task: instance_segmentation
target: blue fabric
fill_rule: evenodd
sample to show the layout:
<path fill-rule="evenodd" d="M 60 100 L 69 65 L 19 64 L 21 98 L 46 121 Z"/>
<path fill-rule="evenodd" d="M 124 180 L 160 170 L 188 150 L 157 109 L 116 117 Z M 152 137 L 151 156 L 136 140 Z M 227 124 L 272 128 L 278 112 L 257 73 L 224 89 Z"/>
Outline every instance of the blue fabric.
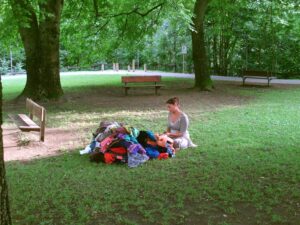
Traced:
<path fill-rule="evenodd" d="M 144 154 L 140 154 L 138 153 L 134 154 L 128 153 L 128 167 L 133 168 L 134 168 L 146 162 L 149 158 L 148 156 Z"/>
<path fill-rule="evenodd" d="M 90 143 L 90 147 L 93 152 L 96 146 L 96 141 L 94 140 Z"/>
<path fill-rule="evenodd" d="M 173 152 L 169 144 L 167 142 L 167 147 L 166 145 L 167 149 L 167 153 L 169 154 L 169 157 L 175 157 L 175 152 Z"/>
<path fill-rule="evenodd" d="M 132 143 L 127 141 L 123 139 L 124 140 L 120 140 L 119 144 L 121 144 L 119 145 L 127 149 L 132 145 Z"/>
<path fill-rule="evenodd" d="M 129 153 L 135 154 L 138 153 L 142 154 L 146 154 L 146 152 L 144 148 L 139 144 L 131 144 L 128 149 L 127 149 Z"/>
<path fill-rule="evenodd" d="M 149 139 L 153 141 L 156 141 L 156 138 L 153 132 L 148 130 L 149 131 L 146 131 L 147 134 Z"/>
<path fill-rule="evenodd" d="M 138 137 L 140 132 L 139 131 L 139 130 L 133 127 L 129 128 L 131 129 L 131 133 L 130 131 L 131 136 L 134 136 L 132 137 L 137 138 Z"/>
<path fill-rule="evenodd" d="M 130 135 L 124 135 L 123 139 L 126 141 L 136 143 L 134 144 L 138 144 L 138 142 L 136 138 Z"/>
<path fill-rule="evenodd" d="M 158 158 L 159 154 L 160 154 L 157 147 L 148 145 L 145 149 L 146 150 L 146 154 L 151 158 Z"/>

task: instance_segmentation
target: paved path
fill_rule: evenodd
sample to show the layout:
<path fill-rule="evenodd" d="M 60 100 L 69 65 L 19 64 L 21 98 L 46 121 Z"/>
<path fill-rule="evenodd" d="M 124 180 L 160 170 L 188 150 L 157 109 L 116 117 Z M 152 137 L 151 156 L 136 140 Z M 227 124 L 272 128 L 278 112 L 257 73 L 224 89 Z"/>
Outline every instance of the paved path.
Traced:
<path fill-rule="evenodd" d="M 109 70 L 105 70 L 107 71 L 87 71 L 65 72 L 61 72 L 61 75 L 64 76 L 86 75 L 160 75 L 164 77 L 170 77 L 189 78 L 194 79 L 194 74 L 174 73 L 170 72 L 152 71 L 145 72 L 141 70 L 139 70 L 135 72 L 129 72 L 125 70 L 121 70 L 117 72 L 115 71 Z M 300 80 L 290 79 L 273 79 L 270 83 L 277 84 L 289 84 L 300 85 Z M 242 78 L 238 77 L 228 76 L 212 76 L 213 81 L 214 80 L 226 81 L 237 82 L 242 82 Z M 4 80 L 9 79 L 14 79 L 22 77 L 25 77 L 25 74 L 19 74 L 21 75 L 6 76 L 2 76 L 3 81 Z M 261 83 L 266 83 L 266 80 L 256 79 L 248 79 L 246 80 L 250 82 Z"/>

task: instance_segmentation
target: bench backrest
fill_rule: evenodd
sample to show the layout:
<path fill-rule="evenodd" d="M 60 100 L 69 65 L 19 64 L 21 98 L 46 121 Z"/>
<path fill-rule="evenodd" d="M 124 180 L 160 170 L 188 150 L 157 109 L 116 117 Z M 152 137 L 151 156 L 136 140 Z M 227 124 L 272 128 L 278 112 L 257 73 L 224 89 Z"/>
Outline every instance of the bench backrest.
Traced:
<path fill-rule="evenodd" d="M 26 100 L 26 108 L 29 112 L 29 116 L 32 120 L 34 115 L 36 117 L 41 121 L 39 122 L 43 123 L 45 122 L 45 115 L 46 113 L 45 108 L 39 105 L 30 99 L 28 97 Z"/>
<path fill-rule="evenodd" d="M 264 76 L 269 77 L 273 74 L 272 73 L 268 71 L 264 71 L 248 70 L 243 70 L 242 73 L 243 76 Z"/>
<path fill-rule="evenodd" d="M 161 76 L 122 76 L 122 83 L 135 83 L 152 82 L 161 82 Z"/>

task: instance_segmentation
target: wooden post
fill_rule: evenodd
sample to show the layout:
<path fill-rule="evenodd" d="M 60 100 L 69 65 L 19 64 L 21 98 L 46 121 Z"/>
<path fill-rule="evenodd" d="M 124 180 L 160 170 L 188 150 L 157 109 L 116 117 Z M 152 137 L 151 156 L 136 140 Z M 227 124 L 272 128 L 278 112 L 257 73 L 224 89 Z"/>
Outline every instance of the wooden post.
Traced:
<path fill-rule="evenodd" d="M 183 54 L 183 65 L 182 63 L 183 67 L 182 65 L 183 71 L 182 73 L 186 72 L 185 71 L 185 54 Z"/>
<path fill-rule="evenodd" d="M 40 132 L 40 141 L 44 142 L 45 137 L 45 133 L 46 119 L 46 112 L 45 108 L 42 112 L 42 115 L 40 129 L 41 129 Z"/>
<path fill-rule="evenodd" d="M 132 71 L 135 72 L 135 60 L 133 60 L 132 63 Z"/>
<path fill-rule="evenodd" d="M 13 58 L 11 48 L 10 51 L 10 65 L 11 69 L 10 67 L 11 71 L 11 74 L 13 74 Z"/>
<path fill-rule="evenodd" d="M 101 71 L 104 71 L 104 64 L 101 64 Z"/>
<path fill-rule="evenodd" d="M 147 66 L 148 65 L 144 64 L 144 72 L 147 72 Z"/>

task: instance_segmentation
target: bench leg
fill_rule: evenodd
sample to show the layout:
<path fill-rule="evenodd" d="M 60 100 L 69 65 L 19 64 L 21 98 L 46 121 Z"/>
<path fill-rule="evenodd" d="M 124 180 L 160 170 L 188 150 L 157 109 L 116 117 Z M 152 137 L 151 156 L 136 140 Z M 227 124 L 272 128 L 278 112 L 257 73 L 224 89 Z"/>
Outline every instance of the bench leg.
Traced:
<path fill-rule="evenodd" d="M 40 141 L 44 142 L 45 134 L 45 125 L 43 124 L 41 125 L 40 136 Z"/>
<path fill-rule="evenodd" d="M 40 137 L 40 141 L 44 142 L 44 134 L 41 134 Z"/>
<path fill-rule="evenodd" d="M 158 95 L 158 90 L 162 87 L 158 86 L 156 87 L 155 88 L 155 94 Z"/>
<path fill-rule="evenodd" d="M 246 78 L 243 78 L 243 86 L 245 86 L 245 82 Z"/>
<path fill-rule="evenodd" d="M 129 95 L 128 94 L 128 89 L 130 89 L 126 87 L 124 88 L 125 90 L 125 96 Z"/>

